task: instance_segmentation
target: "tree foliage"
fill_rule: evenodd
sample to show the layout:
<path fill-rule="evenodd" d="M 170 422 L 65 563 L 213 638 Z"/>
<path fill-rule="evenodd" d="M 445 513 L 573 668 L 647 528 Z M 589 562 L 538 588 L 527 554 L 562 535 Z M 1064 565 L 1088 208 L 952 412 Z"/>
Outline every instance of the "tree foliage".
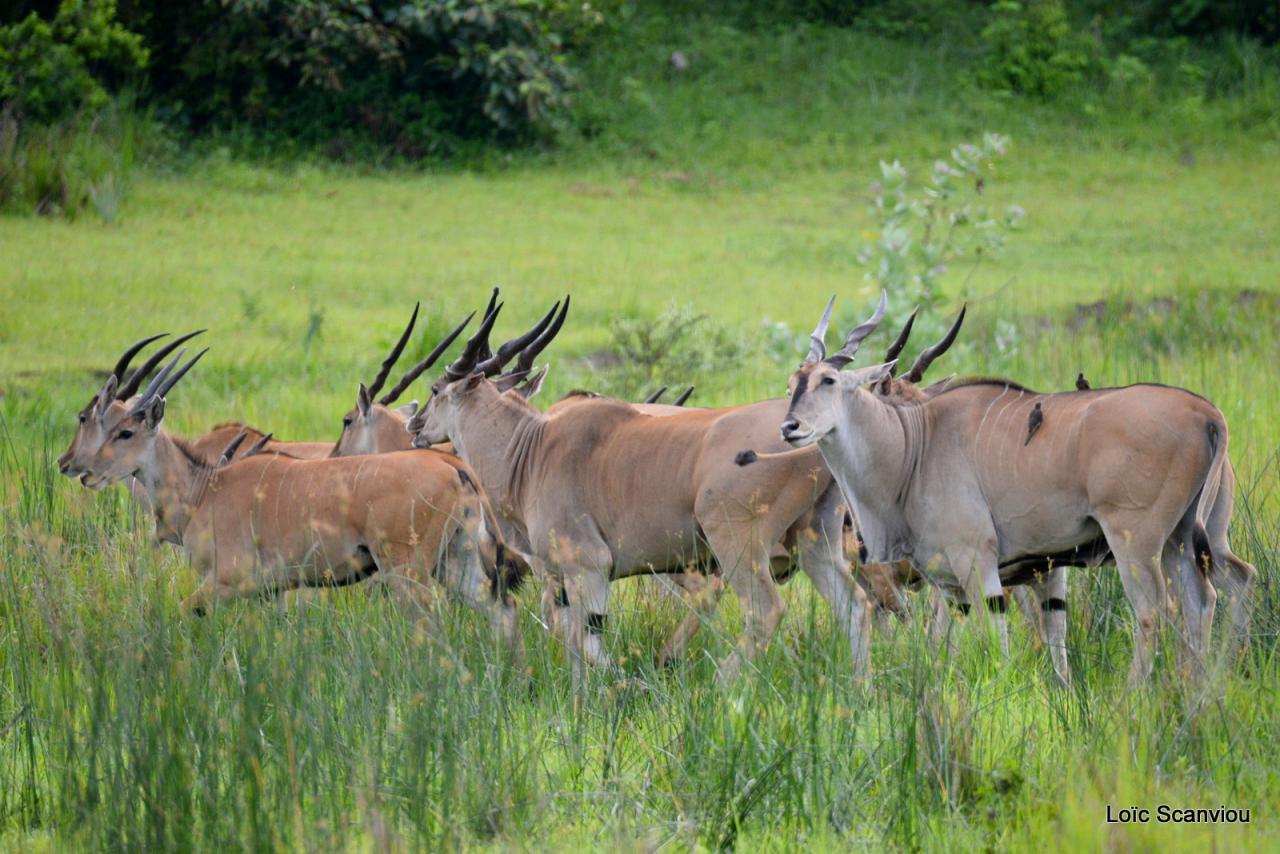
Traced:
<path fill-rule="evenodd" d="M 49 20 L 32 11 L 15 23 L 0 27 L 0 103 L 34 121 L 47 122 L 62 119 L 81 110 L 100 108 L 108 102 L 109 88 L 143 69 L 149 56 L 140 37 L 124 28 L 116 18 L 115 0 L 62 0 Z"/>
<path fill-rule="evenodd" d="M 411 157 L 440 151 L 462 137 L 514 141 L 553 127 L 565 114 L 574 80 L 565 60 L 558 4 L 533 0 L 428 0 L 354 3 L 337 0 L 176 0 L 170 3 L 136 3 L 132 15 L 156 53 L 151 79 L 156 95 L 171 106 L 175 115 L 195 129 L 246 124 L 274 128 L 317 141 L 356 133 L 374 138 Z"/>

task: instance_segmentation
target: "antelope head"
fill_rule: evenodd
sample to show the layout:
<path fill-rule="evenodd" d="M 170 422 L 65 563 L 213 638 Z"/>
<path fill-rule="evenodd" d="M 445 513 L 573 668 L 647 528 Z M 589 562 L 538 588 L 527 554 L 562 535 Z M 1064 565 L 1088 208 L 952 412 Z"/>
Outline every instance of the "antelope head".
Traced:
<path fill-rule="evenodd" d="M 479 396 L 512 394 L 525 401 L 537 392 L 545 375 L 545 368 L 530 376 L 534 360 L 558 333 L 567 315 L 570 299 L 567 295 L 563 303 L 558 301 L 544 317 L 527 332 L 502 344 L 495 354 L 489 350 L 488 337 L 503 305 L 492 300 L 478 330 L 468 341 L 464 351 L 431 386 L 431 395 L 426 404 L 408 422 L 406 429 L 415 436 L 414 446 L 424 447 L 447 440 L 456 433 L 455 426 L 458 409 L 465 403 L 475 403 Z M 510 372 L 501 372 L 514 357 L 515 363 Z"/>
<path fill-rule="evenodd" d="M 128 402 L 136 393 L 140 385 L 163 360 L 183 343 L 206 330 L 199 330 L 173 340 L 150 357 L 143 365 L 131 372 L 127 370 L 132 359 L 149 344 L 169 334 L 163 333 L 147 337 L 130 346 L 120 358 L 102 387 L 78 414 L 77 429 L 68 448 L 58 459 L 58 467 L 61 474 L 70 477 L 84 479 L 89 471 L 88 462 L 105 440 L 105 424 L 117 422 L 132 405 Z"/>
<path fill-rule="evenodd" d="M 390 372 L 402 354 L 418 318 L 420 304 L 416 304 L 408 324 L 373 380 L 368 386 L 360 382 L 357 392 L 356 406 L 343 416 L 342 431 L 331 456 L 349 456 L 381 453 L 405 449 L 404 431 L 406 422 L 416 413 L 419 404 L 415 401 L 393 408 L 395 401 L 421 374 L 431 367 L 471 321 L 474 312 L 437 344 L 425 358 L 404 374 L 390 390 L 379 396 Z"/>
<path fill-rule="evenodd" d="M 859 398 L 871 395 L 862 386 L 881 382 L 892 375 L 896 361 L 845 373 L 841 370 L 853 360 L 862 341 L 875 330 L 883 318 L 887 303 L 884 292 L 872 317 L 852 330 L 839 351 L 827 356 L 824 341 L 835 297 L 831 299 L 810 339 L 810 349 L 804 361 L 791 377 L 788 386 L 790 406 L 781 426 L 782 439 L 796 448 L 815 443 L 835 429 L 851 408 L 866 403 Z"/>
<path fill-rule="evenodd" d="M 112 400 L 98 410 L 96 417 L 99 436 L 95 446 L 86 456 L 81 480 L 86 487 L 96 490 L 131 477 L 136 477 L 145 469 L 154 467 L 154 445 L 165 411 L 165 394 L 206 354 L 207 348 L 178 368 L 186 350 L 182 351 L 154 377 L 143 393 L 128 401 Z M 113 394 L 115 382 L 114 376 L 109 378 L 94 403 L 101 404 Z"/>

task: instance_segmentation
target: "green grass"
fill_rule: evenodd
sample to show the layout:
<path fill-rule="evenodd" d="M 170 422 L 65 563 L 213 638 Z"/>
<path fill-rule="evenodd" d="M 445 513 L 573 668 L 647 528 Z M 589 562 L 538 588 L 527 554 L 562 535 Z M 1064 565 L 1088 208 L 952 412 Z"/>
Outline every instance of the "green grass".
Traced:
<path fill-rule="evenodd" d="M 562 849 L 813 849 L 1268 850 L 1280 835 L 1280 744 L 1277 447 L 1280 280 L 1280 162 L 1273 128 L 1149 113 L 1078 121 L 1071 109 L 982 102 L 969 114 L 928 84 L 938 80 L 923 48 L 878 54 L 867 36 L 808 36 L 756 58 L 742 45 L 699 80 L 665 82 L 659 37 L 656 70 L 627 54 L 585 107 L 606 117 L 609 130 L 558 155 L 479 173 L 356 173 L 308 166 L 264 167 L 212 157 L 183 172 L 142 171 L 114 224 L 0 218 L 0 510 L 0 844 L 15 849 L 425 848 Z M 949 294 L 973 298 L 962 342 L 933 371 L 1007 374 L 1041 389 L 1067 388 L 1080 369 L 1097 385 L 1154 379 L 1205 393 L 1226 412 L 1241 488 L 1232 542 L 1264 575 L 1247 655 L 1200 690 L 1183 682 L 1165 648 L 1150 688 L 1127 692 L 1130 614 L 1113 571 L 1072 574 L 1070 639 L 1075 689 L 1054 691 L 1047 660 L 1015 617 L 1012 660 L 1002 662 L 979 632 L 961 631 L 951 651 L 933 655 L 920 617 L 876 627 L 871 689 L 853 690 L 847 652 L 806 580 L 787 585 L 788 614 L 772 647 L 737 686 L 716 686 L 712 660 L 729 650 L 741 618 L 731 596 L 684 666 L 661 673 L 650 662 L 682 612 L 646 585 L 617 584 L 608 641 L 622 672 L 598 675 L 576 703 L 560 648 L 536 625 L 537 589 L 523 593 L 532 680 L 522 685 L 473 615 L 446 608 L 436 626 L 409 625 L 385 598 L 347 590 L 297 608 L 242 602 L 201 620 L 180 617 L 176 604 L 196 580 L 176 551 L 150 542 L 153 525 L 120 490 L 91 495 L 55 473 L 78 411 L 124 345 L 147 332 L 209 326 L 210 356 L 169 396 L 168 428 L 188 434 L 236 417 L 291 438 L 335 438 L 358 381 L 371 377 L 416 299 L 430 307 L 415 353 L 500 284 L 509 298 L 499 331 L 513 332 L 569 291 L 575 308 L 550 357 L 547 401 L 572 386 L 608 383 L 580 358 L 610 345 L 609 320 L 689 302 L 739 336 L 748 354 L 710 375 L 661 379 L 700 386 L 695 403 L 724 404 L 779 394 L 799 352 L 773 352 L 759 328 L 765 317 L 807 331 L 830 292 L 841 293 L 842 324 L 871 310 L 874 289 L 854 260 L 869 221 L 865 189 L 879 158 L 900 156 L 915 168 L 986 127 L 1014 135 L 1014 148 L 989 190 L 994 202 L 1022 204 L 1030 217 L 1001 257 L 949 275 Z M 1107 804 L 1250 807 L 1248 827 L 1105 826 Z M 649 92 L 650 113 L 606 101 L 629 74 Z M 858 83 L 861 64 L 885 78 L 874 99 Z M 798 84 L 805 61 L 823 86 Z M 882 351 L 889 331 L 865 345 Z"/>

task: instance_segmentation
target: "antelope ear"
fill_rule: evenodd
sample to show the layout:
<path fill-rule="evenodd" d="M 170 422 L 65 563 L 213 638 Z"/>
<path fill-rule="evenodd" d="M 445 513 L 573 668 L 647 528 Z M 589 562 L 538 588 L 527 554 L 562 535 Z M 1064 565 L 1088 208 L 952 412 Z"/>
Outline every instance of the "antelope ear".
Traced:
<path fill-rule="evenodd" d="M 957 375 L 954 373 L 933 383 L 927 387 L 927 391 L 940 391 L 949 386 L 952 381 L 956 379 Z"/>
<path fill-rule="evenodd" d="M 548 372 L 548 367 L 545 365 L 542 369 L 533 375 L 521 386 L 517 389 L 517 393 L 527 401 L 537 394 L 541 389 Z"/>
<path fill-rule="evenodd" d="M 418 401 L 414 400 L 397 408 L 396 412 L 410 419 L 417 411 L 419 405 Z"/>
<path fill-rule="evenodd" d="M 144 423 L 151 429 L 157 428 L 164 416 L 165 408 L 165 399 L 161 397 L 157 397 L 149 404 L 142 414 Z"/>
<path fill-rule="evenodd" d="M 113 399 L 117 388 L 117 378 L 112 374 L 105 382 L 96 399 L 95 404 L 96 409 L 99 413 L 104 412 Z"/>
<path fill-rule="evenodd" d="M 464 379 L 460 386 L 461 390 L 466 391 L 475 390 L 485 378 L 482 372 L 474 372 Z"/>
<path fill-rule="evenodd" d="M 369 393 L 364 383 L 362 381 L 359 385 L 357 397 L 357 407 L 361 417 L 367 417 L 370 411 L 372 403 Z"/>
<path fill-rule="evenodd" d="M 892 376 L 892 372 L 898 360 L 895 360 L 881 364 L 865 367 L 857 370 L 844 372 L 840 376 L 842 384 L 847 387 L 860 387 L 880 382 Z"/>

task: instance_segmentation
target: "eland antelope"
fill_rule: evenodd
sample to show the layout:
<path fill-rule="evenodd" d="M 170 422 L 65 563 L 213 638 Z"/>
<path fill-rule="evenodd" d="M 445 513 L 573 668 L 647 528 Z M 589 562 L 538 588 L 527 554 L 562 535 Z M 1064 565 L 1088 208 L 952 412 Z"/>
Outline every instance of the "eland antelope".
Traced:
<path fill-rule="evenodd" d="M 821 593 L 836 609 L 837 617 L 854 645 L 855 661 L 863 660 L 865 637 L 851 629 L 848 600 L 855 598 L 846 589 L 850 569 L 859 570 L 849 559 L 857 551 L 856 540 L 844 503 L 816 453 L 803 464 L 778 467 L 772 472 L 761 471 L 758 495 L 778 495 L 803 482 L 811 494 L 798 505 L 799 510 L 781 509 L 777 514 L 796 513 L 769 550 L 769 593 L 776 595 L 771 583 L 785 581 L 799 567 L 805 567 Z M 729 468 L 726 462 L 744 438 L 767 450 L 786 450 L 773 425 L 786 412 L 787 400 L 779 399 L 719 410 L 695 410 L 699 416 L 682 421 L 684 436 L 700 446 L 703 472 L 678 474 L 687 481 L 714 475 Z M 665 565 L 659 571 L 675 575 L 693 598 L 695 607 L 665 645 L 660 657 L 665 662 L 682 655 L 690 639 L 715 606 L 724 587 L 715 547 L 685 551 L 685 566 L 710 557 L 713 571 L 709 577 L 683 572 L 678 565 Z M 580 391 L 557 402 L 544 415 L 570 435 L 569 418 L 585 413 L 587 432 L 605 413 L 621 406 L 644 416 L 688 417 L 691 411 L 673 405 L 623 403 Z M 915 387 L 933 361 L 952 345 L 963 320 L 962 312 L 942 340 L 926 348 L 906 376 L 884 384 L 884 394 L 894 402 L 922 399 L 925 393 Z M 856 580 L 880 607 L 899 609 L 898 586 L 911 568 L 905 562 L 895 567 L 868 565 L 856 572 Z M 626 489 L 618 491 L 614 500 L 644 517 L 656 515 L 643 503 L 633 506 L 632 501 L 658 502 L 656 494 L 634 495 Z M 526 526 L 517 520 L 504 529 L 509 541 L 532 553 Z M 582 477 L 585 471 L 584 460 L 574 460 L 561 446 L 549 457 L 564 460 Z M 701 531 L 696 509 L 687 508 L 680 525 Z M 550 588 L 544 591 L 544 614 L 549 625 L 556 625 L 556 609 L 549 606 Z M 673 438 L 660 438 L 656 454 L 665 454 Z M 893 347 L 900 351 L 910 331 L 909 323 Z M 500 392 L 509 378 L 494 375 L 495 390 Z M 482 332 L 468 345 L 487 349 Z M 433 387 L 433 399 L 450 379 L 448 375 Z M 464 369 L 460 364 L 451 367 L 453 380 L 460 378 Z M 519 370 L 526 370 L 533 362 L 523 354 Z M 415 417 L 409 429 L 419 429 L 424 417 Z M 557 597 L 562 609 L 569 599 L 562 590 Z M 601 453 L 596 451 L 589 463 L 598 463 Z M 780 604 L 769 616 L 780 616 Z M 748 487 L 736 500 L 752 493 Z M 486 315 L 487 326 L 492 326 L 493 317 Z M 627 451 L 633 442 L 619 443 Z M 713 502 L 701 510 L 710 514 Z M 633 572 L 649 572 L 644 565 Z"/>
<path fill-rule="evenodd" d="M 1007 649 L 1001 592 L 1029 564 L 1099 562 L 1111 552 L 1136 618 L 1130 684 L 1141 683 L 1151 672 L 1158 618 L 1167 612 L 1166 570 L 1177 593 L 1182 611 L 1181 653 L 1193 667 L 1203 664 L 1216 598 L 1208 577 L 1218 566 L 1242 594 L 1251 588 L 1257 571 L 1231 553 L 1226 536 L 1232 501 L 1226 475 L 1228 434 L 1225 418 L 1211 402 L 1187 390 L 1152 384 L 1041 394 L 1007 380 L 973 379 L 949 383 L 942 391 L 911 407 L 892 407 L 867 390 L 891 374 L 893 362 L 842 373 L 856 352 L 856 329 L 838 353 L 828 356 L 822 341 L 831 304 L 814 332 L 809 355 L 789 381 L 790 405 L 781 424 L 781 437 L 797 450 L 817 446 L 852 504 L 872 560 L 906 560 L 966 603 L 988 604 Z M 1064 676 L 1065 613 L 1055 609 L 1049 613 L 1050 646 L 1060 678 Z M 1043 415 L 1033 441 L 1026 442 L 1030 415 L 1038 404 Z M 1060 600 L 1064 593 L 1039 587 L 1042 600 Z"/>
<path fill-rule="evenodd" d="M 416 304 L 409 322 L 368 388 L 362 382 L 357 389 L 356 406 L 343 417 L 341 434 L 331 453 L 335 456 L 382 453 L 413 448 L 413 437 L 404 428 L 417 409 L 419 403 L 415 400 L 398 407 L 392 406 L 420 375 L 433 366 L 474 317 L 474 311 L 433 348 L 427 356 L 404 374 L 387 393 L 378 396 L 392 369 L 402 354 L 417 320 L 419 308 Z M 558 303 L 547 316 L 524 335 L 505 344 L 507 355 L 502 364 L 518 356 L 516 370 L 503 381 L 503 390 L 511 390 L 527 398 L 539 389 L 546 370 L 530 376 L 534 359 L 558 332 L 568 308 L 567 299 L 563 311 L 557 318 Z M 493 311 L 499 290 L 495 287 L 488 310 Z M 491 352 L 487 358 L 496 358 Z"/>
<path fill-rule="evenodd" d="M 437 345 L 428 356 L 404 374 L 391 390 L 380 397 L 376 397 L 402 353 L 417 321 L 419 306 L 415 306 L 409 322 L 381 366 L 378 374 L 367 387 L 362 382 L 357 389 L 357 406 L 344 415 L 341 434 L 331 456 L 388 453 L 412 448 L 414 437 L 406 429 L 407 422 L 417 409 L 417 400 L 393 408 L 393 404 L 422 373 L 429 369 L 474 317 L 474 312 Z M 499 347 L 498 351 L 518 360 L 514 371 L 496 379 L 499 390 L 526 400 L 537 394 L 546 375 L 546 366 L 532 373 L 533 362 L 563 325 L 568 308 L 568 298 L 563 308 L 557 303 L 547 315 L 529 331 Z M 660 404 L 651 399 L 636 405 L 639 410 L 654 414 L 687 411 L 681 408 L 695 389 L 689 386 L 672 405 Z M 676 648 L 696 631 L 696 613 L 692 622 L 678 630 L 668 648 L 671 652 L 666 657 L 674 657 Z M 553 411 L 567 407 L 584 398 L 600 397 L 592 392 L 573 391 L 551 406 Z M 700 595 L 705 585 L 704 576 L 694 573 L 678 585 L 692 595 Z M 543 617 L 549 626 L 554 622 L 556 614 L 549 584 L 544 584 Z M 495 288 L 485 315 L 494 310 L 499 289 Z M 451 449 L 448 443 L 432 446 L 437 449 Z M 492 359 L 495 353 L 483 354 Z"/>
<path fill-rule="evenodd" d="M 722 410 L 689 410 L 659 418 L 640 411 L 636 405 L 598 398 L 579 399 L 559 412 L 540 413 L 521 398 L 502 393 L 494 364 L 480 358 L 500 305 L 484 319 L 463 353 L 432 386 L 431 398 L 408 423 L 420 446 L 448 440 L 480 476 L 496 509 L 516 535 L 512 543 L 530 557 L 539 575 L 558 580 L 557 604 L 568 618 L 553 621 L 581 677 L 586 664 L 607 664 L 601 641 L 611 581 L 639 574 L 684 572 L 691 560 L 710 556 L 742 602 L 747 620 L 739 646 L 722 664 L 721 675 L 727 679 L 770 640 L 782 615 L 782 603 L 771 573 L 772 544 L 784 541 L 830 605 L 852 648 L 857 676 L 866 663 L 866 596 L 851 575 L 843 553 L 844 503 L 817 453 L 761 466 L 745 479 L 732 463 L 736 439 L 761 419 L 760 405 Z"/>
<path fill-rule="evenodd" d="M 132 476 L 146 490 L 161 538 L 180 545 L 201 577 L 201 585 L 183 603 L 185 609 L 198 614 L 217 601 L 308 586 L 337 586 L 354 583 L 378 571 L 402 600 L 427 602 L 436 583 L 486 615 L 518 659 L 521 654 L 516 608 L 510 591 L 519 584 L 525 570 L 505 548 L 477 480 L 462 463 L 441 453 L 413 451 L 366 457 L 303 460 L 274 452 L 211 465 L 193 452 L 190 444 L 162 430 L 166 394 L 204 353 L 177 368 L 182 352 L 158 374 L 142 394 L 126 402 L 116 399 L 116 376 L 109 377 L 93 403 L 102 432 L 95 448 L 82 460 L 81 482 L 94 491 Z"/>
<path fill-rule="evenodd" d="M 195 458 L 212 464 L 241 432 L 258 445 L 258 451 L 280 452 L 286 451 L 290 456 L 300 458 L 318 458 L 328 455 L 332 447 L 331 443 L 311 442 L 280 442 L 255 428 L 236 422 L 225 422 L 216 425 L 201 436 L 185 441 L 186 446 Z M 60 474 L 81 480 L 87 473 L 87 461 L 103 442 L 105 426 L 102 419 L 111 411 L 110 401 L 105 405 L 99 392 L 79 411 L 76 430 L 67 449 L 57 460 Z M 141 339 L 126 349 L 108 376 L 116 387 L 111 400 L 124 408 L 129 408 L 140 385 L 164 359 L 182 344 L 206 330 L 198 330 L 174 339 L 156 352 L 141 366 L 130 372 L 128 367 L 135 356 L 149 344 L 167 335 L 163 333 Z M 133 478 L 126 478 L 125 483 L 132 496 L 148 512 L 152 511 L 147 491 Z M 234 452 L 243 456 L 247 448 L 241 447 Z"/>

